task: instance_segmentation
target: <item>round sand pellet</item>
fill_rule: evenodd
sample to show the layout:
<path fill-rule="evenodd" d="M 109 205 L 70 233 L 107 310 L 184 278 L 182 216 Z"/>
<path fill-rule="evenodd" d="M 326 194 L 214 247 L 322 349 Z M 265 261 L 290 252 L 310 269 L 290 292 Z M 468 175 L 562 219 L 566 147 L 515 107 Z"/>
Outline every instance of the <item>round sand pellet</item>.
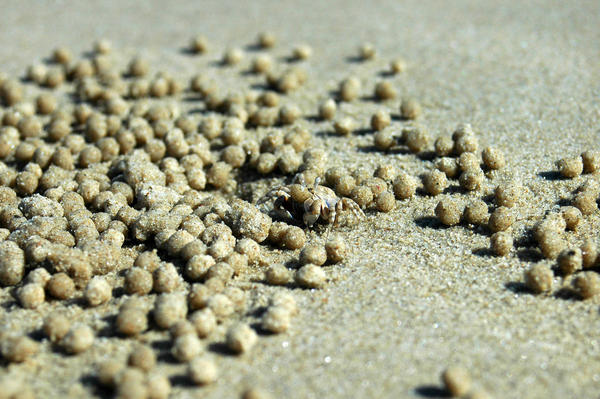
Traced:
<path fill-rule="evenodd" d="M 494 192 L 495 200 L 498 206 L 502 206 L 511 208 L 518 202 L 520 197 L 523 190 L 523 187 L 514 182 L 510 182 L 501 184 L 496 187 Z"/>
<path fill-rule="evenodd" d="M 68 332 L 61 341 L 61 344 L 65 351 L 70 354 L 78 354 L 87 350 L 93 345 L 95 339 L 95 335 L 92 329 L 88 325 L 82 324 L 75 324 Z"/>
<path fill-rule="evenodd" d="M 186 334 L 176 338 L 173 345 L 171 352 L 174 358 L 183 363 L 189 361 L 200 354 L 204 349 L 202 343 L 199 339 L 196 334 Z"/>
<path fill-rule="evenodd" d="M 261 321 L 261 328 L 265 331 L 273 333 L 282 333 L 288 330 L 290 325 L 291 320 L 290 313 L 285 307 L 279 306 L 270 306 L 262 316 Z"/>
<path fill-rule="evenodd" d="M 194 312 L 190 318 L 190 322 L 191 322 L 194 328 L 197 335 L 202 338 L 209 336 L 217 327 L 217 319 L 215 315 L 210 308 L 206 308 Z"/>
<path fill-rule="evenodd" d="M 459 203 L 451 198 L 446 198 L 439 201 L 435 209 L 435 213 L 440 222 L 446 226 L 454 226 L 460 222 L 461 216 L 463 211 L 460 206 Z"/>
<path fill-rule="evenodd" d="M 124 368 L 124 364 L 123 363 L 113 359 L 109 359 L 104 361 L 97 366 L 96 374 L 99 382 L 105 387 L 112 388 L 115 386 L 117 377 Z"/>
<path fill-rule="evenodd" d="M 289 270 L 282 264 L 276 264 L 271 266 L 266 270 L 265 275 L 265 279 L 268 284 L 275 285 L 284 285 L 288 284 L 291 280 L 292 275 L 290 270 Z"/>
<path fill-rule="evenodd" d="M 582 265 L 583 269 L 587 269 L 595 266 L 597 262 L 598 256 L 597 246 L 592 239 L 586 239 L 581 247 L 582 255 Z"/>
<path fill-rule="evenodd" d="M 371 126 L 373 130 L 380 131 L 384 129 L 390 125 L 391 121 L 391 117 L 388 111 L 382 110 L 378 110 L 371 118 Z"/>
<path fill-rule="evenodd" d="M 355 124 L 353 119 L 349 117 L 346 117 L 334 122 L 333 127 L 334 127 L 334 131 L 339 135 L 346 136 L 350 135 L 355 128 Z"/>
<path fill-rule="evenodd" d="M 600 169 L 600 151 L 593 150 L 589 150 L 582 153 L 581 156 L 583 164 L 583 173 L 594 173 Z"/>
<path fill-rule="evenodd" d="M 118 333 L 127 336 L 134 336 L 141 333 L 147 329 L 148 323 L 146 312 L 142 309 L 135 307 L 122 307 L 117 316 L 115 325 Z"/>
<path fill-rule="evenodd" d="M 489 215 L 488 209 L 488 205 L 484 201 L 480 200 L 476 200 L 466 205 L 463 215 L 463 220 L 467 223 L 475 225 L 483 225 L 488 223 Z"/>
<path fill-rule="evenodd" d="M 154 319 L 156 323 L 160 328 L 167 329 L 169 328 L 178 321 L 184 319 L 187 313 L 187 303 L 184 296 L 176 293 L 171 293 L 169 294 L 161 294 L 156 300 L 153 312 Z"/>
<path fill-rule="evenodd" d="M 485 180 L 485 176 L 483 172 L 479 169 L 480 170 L 469 170 L 462 173 L 459 177 L 459 182 L 462 189 L 469 191 L 474 191 L 480 189 L 483 184 Z"/>
<path fill-rule="evenodd" d="M 500 169 L 504 167 L 506 163 L 504 155 L 502 151 L 496 148 L 492 147 L 486 147 L 482 152 L 482 159 L 484 164 L 488 169 L 495 170 Z"/>
<path fill-rule="evenodd" d="M 335 115 L 337 108 L 336 102 L 332 99 L 328 99 L 319 105 L 319 117 L 324 120 L 332 120 L 335 116 Z"/>
<path fill-rule="evenodd" d="M 285 231 L 282 238 L 283 242 L 283 245 L 287 248 L 292 250 L 302 248 L 305 244 L 306 240 L 306 236 L 303 230 L 296 226 L 289 226 Z"/>
<path fill-rule="evenodd" d="M 360 95 L 361 85 L 360 81 L 356 77 L 351 77 L 341 82 L 339 90 L 339 96 L 342 101 L 349 102 L 355 100 Z"/>
<path fill-rule="evenodd" d="M 564 158 L 556 162 L 560 175 L 566 178 L 573 178 L 579 176 L 583 171 L 583 161 L 581 157 L 576 157 L 572 158 Z"/>
<path fill-rule="evenodd" d="M 503 231 L 495 232 L 491 237 L 490 242 L 492 251 L 498 256 L 504 256 L 508 255 L 513 247 L 513 240 L 511 234 L 507 232 Z"/>
<path fill-rule="evenodd" d="M 573 205 L 580 210 L 583 215 L 589 215 L 593 213 L 598 209 L 597 198 L 598 197 L 595 193 L 588 191 L 582 191 L 577 194 L 573 200 Z"/>
<path fill-rule="evenodd" d="M 67 317 L 60 313 L 52 313 L 44 319 L 43 330 L 45 334 L 51 342 L 55 343 L 58 342 L 67 334 L 71 327 L 71 323 Z"/>
<path fill-rule="evenodd" d="M 61 272 L 53 275 L 46 285 L 46 289 L 48 292 L 48 294 L 54 298 L 63 300 L 71 298 L 75 292 L 75 285 L 73 281 L 66 273 Z"/>
<path fill-rule="evenodd" d="M 391 82 L 387 81 L 383 81 L 377 83 L 374 90 L 374 94 L 377 99 L 382 100 L 389 100 L 395 98 L 397 94 L 396 90 L 393 86 Z"/>
<path fill-rule="evenodd" d="M 44 286 L 40 284 L 34 283 L 28 283 L 19 288 L 17 292 L 17 297 L 21 306 L 27 309 L 34 309 L 38 307 L 45 302 L 45 297 Z"/>
<path fill-rule="evenodd" d="M 539 242 L 539 246 L 543 256 L 548 259 L 556 259 L 560 252 L 566 247 L 565 241 L 561 238 L 559 234 L 553 231 L 549 231 L 541 237 Z"/>
<path fill-rule="evenodd" d="M 304 288 L 321 288 L 325 285 L 326 281 L 326 277 L 325 273 L 322 268 L 316 265 L 311 264 L 307 264 L 298 269 L 295 274 L 294 279 L 296 283 L 300 286 Z"/>
<path fill-rule="evenodd" d="M 571 206 L 563 206 L 560 211 L 562 216 L 566 223 L 566 228 L 569 230 L 576 230 L 580 224 L 583 216 L 581 212 L 578 208 Z"/>
<path fill-rule="evenodd" d="M 402 200 L 411 198 L 415 194 L 417 187 L 417 182 L 415 178 L 403 172 L 402 171 L 394 181 L 393 186 L 394 194 L 398 200 Z"/>
<path fill-rule="evenodd" d="M 438 170 L 434 170 L 427 173 L 423 178 L 423 185 L 426 192 L 431 195 L 434 196 L 441 194 L 448 186 L 448 181 L 445 174 Z M 399 196 L 396 194 L 397 198 Z"/>
<path fill-rule="evenodd" d="M 588 271 L 577 275 L 573 281 L 573 287 L 578 294 L 582 299 L 588 299 L 594 297 L 600 293 L 600 277 L 597 273 Z"/>
<path fill-rule="evenodd" d="M 4 339 L 0 346 L 3 357 L 10 362 L 15 363 L 21 363 L 37 353 L 39 349 L 39 344 L 27 336 L 21 335 L 7 338 Z"/>
<path fill-rule="evenodd" d="M 152 348 L 146 345 L 137 345 L 131 352 L 128 357 L 127 362 L 129 366 L 138 368 L 143 371 L 147 372 L 153 369 L 156 365 L 156 354 Z"/>
<path fill-rule="evenodd" d="M 494 232 L 504 231 L 511 227 L 514 222 L 515 217 L 513 213 L 510 209 L 506 207 L 500 206 L 494 211 L 492 213 L 489 218 L 488 225 L 489 229 Z"/>
<path fill-rule="evenodd" d="M 434 145 L 435 152 L 437 156 L 444 157 L 451 155 L 453 149 L 454 143 L 452 139 L 448 136 L 440 136 L 435 140 Z"/>
<path fill-rule="evenodd" d="M 454 397 L 460 397 L 464 395 L 471 389 L 472 383 L 470 374 L 464 367 L 460 366 L 450 366 L 443 372 L 441 377 L 445 388 L 450 395 Z"/>
<path fill-rule="evenodd" d="M 538 264 L 533 266 L 526 271 L 524 275 L 525 280 L 525 284 L 529 290 L 536 294 L 550 291 L 552 287 L 553 277 L 553 272 L 547 265 L 543 264 Z"/>
<path fill-rule="evenodd" d="M 242 322 L 235 324 L 228 329 L 226 335 L 226 345 L 232 352 L 240 354 L 247 352 L 256 344 L 258 338 L 256 332 L 248 325 Z"/>
<path fill-rule="evenodd" d="M 89 306 L 98 306 L 109 301 L 112 297 L 112 288 L 108 282 L 104 278 L 100 276 L 96 276 L 90 280 L 86 287 L 84 292 L 84 296 Z"/>
<path fill-rule="evenodd" d="M 300 262 L 303 264 L 314 264 L 320 266 L 324 264 L 327 260 L 327 253 L 325 247 L 321 245 L 316 244 L 312 244 L 304 247 L 300 253 Z"/>
<path fill-rule="evenodd" d="M 190 379 L 194 384 L 201 385 L 205 385 L 213 383 L 217 380 L 218 376 L 218 370 L 213 360 L 205 356 L 197 357 L 191 360 L 188 365 L 188 375 Z"/>
<path fill-rule="evenodd" d="M 392 211 L 395 207 L 396 203 L 395 196 L 391 192 L 385 191 L 376 196 L 375 200 L 375 204 L 378 211 L 383 212 L 388 212 Z"/>
<path fill-rule="evenodd" d="M 582 268 L 582 253 L 581 249 L 577 248 L 563 250 L 558 256 L 557 261 L 559 269 L 563 275 L 569 275 L 574 273 Z"/>
<path fill-rule="evenodd" d="M 421 115 L 422 111 L 421 105 L 414 99 L 410 98 L 405 98 L 407 99 L 403 99 L 400 108 L 400 114 L 403 119 L 413 120 L 418 118 Z"/>

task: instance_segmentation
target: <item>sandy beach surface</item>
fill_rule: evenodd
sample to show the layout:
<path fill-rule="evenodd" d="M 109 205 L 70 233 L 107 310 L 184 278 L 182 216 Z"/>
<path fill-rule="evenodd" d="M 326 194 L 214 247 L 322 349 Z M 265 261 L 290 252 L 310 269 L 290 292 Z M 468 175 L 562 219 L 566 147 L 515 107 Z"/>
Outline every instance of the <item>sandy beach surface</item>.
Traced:
<path fill-rule="evenodd" d="M 371 114 L 381 108 L 397 114 L 401 97 L 417 98 L 424 110 L 419 122 L 435 137 L 451 133 L 459 123 L 471 122 L 482 148 L 492 144 L 504 151 L 507 167 L 492 173 L 479 191 L 469 193 L 456 189 L 436 197 L 419 194 L 402 202 L 390 213 L 367 212 L 367 218 L 356 226 L 339 230 L 351 253 L 340 265 L 326 266 L 328 284 L 321 290 L 271 287 L 249 276 L 235 283 L 247 291 L 249 303 L 260 304 L 276 291 L 291 291 L 301 310 L 286 334 L 262 335 L 250 353 L 235 357 L 212 347 L 220 375 L 217 382 L 201 389 L 187 382 L 184 366 L 167 358 L 156 367 L 173 381 L 173 398 L 237 398 L 248 387 L 261 387 L 277 398 L 431 398 L 445 395 L 439 375 L 450 364 L 464 364 L 475 382 L 496 398 L 597 398 L 600 384 L 600 297 L 583 301 L 565 295 L 532 295 L 522 288 L 524 270 L 536 263 L 552 264 L 526 248 L 515 248 L 507 258 L 491 255 L 489 233 L 462 225 L 443 229 L 433 214 L 439 199 L 450 196 L 464 202 L 489 196 L 500 182 L 517 181 L 523 186 L 512 234 L 521 238 L 545 213 L 572 199 L 572 191 L 591 177 L 587 174 L 571 179 L 557 179 L 555 160 L 599 148 L 600 128 L 600 3 L 596 1 L 374 1 L 269 1 L 235 2 L 212 1 L 76 2 L 4 1 L 0 29 L 0 70 L 19 77 L 28 65 L 48 57 L 57 45 L 66 46 L 79 56 L 99 37 L 109 38 L 123 66 L 129 57 L 140 53 L 149 60 L 153 71 L 164 70 L 186 80 L 201 71 L 232 90 L 243 79 L 260 82 L 259 78 L 239 75 L 244 66 L 226 70 L 216 65 L 226 48 L 252 46 L 259 31 L 270 30 L 279 38 L 271 54 L 280 63 L 297 43 L 310 43 L 315 54 L 304 64 L 309 76 L 305 85 L 289 96 L 306 115 L 315 115 L 318 104 L 337 88 L 339 81 L 353 74 L 361 79 L 364 95 L 369 97 L 376 82 L 389 79 L 399 91 L 399 98 L 383 103 L 367 98 L 341 105 L 340 113 L 354 117 L 362 128 L 368 128 Z M 0 365 L 0 374 L 23 379 L 40 398 L 110 396 L 95 383 L 95 365 L 104 358 L 126 359 L 134 340 L 101 335 L 90 350 L 78 356 L 65 356 L 38 337 L 43 345 L 39 354 L 24 364 Z M 390 164 L 418 177 L 433 168 L 433 160 L 402 151 L 384 153 L 374 149 L 371 132 L 343 137 L 331 134 L 331 123 L 310 119 L 306 124 L 314 136 L 313 145 L 329 152 L 329 166 L 364 167 L 371 171 L 381 164 Z M 0 290 L 0 319 L 8 328 L 25 332 L 38 331 L 45 315 L 61 303 L 48 302 L 36 310 L 20 309 L 7 288 Z M 91 309 L 73 303 L 68 311 L 74 317 L 99 329 L 108 328 L 121 300 L 117 298 L 109 305 Z M 584 238 L 597 239 L 600 211 L 585 216 L 578 230 L 564 234 L 569 245 L 580 245 Z M 213 45 L 208 55 L 193 57 L 183 51 L 192 35 L 204 33 Z M 356 62 L 357 46 L 370 41 L 378 52 L 373 61 Z M 407 61 L 407 72 L 386 77 L 390 59 L 401 56 Z M 160 350 L 169 342 L 166 334 L 152 330 L 143 338 Z M 277 181 L 267 180 L 252 185 L 257 197 Z M 271 250 L 272 261 L 291 259 L 289 251 Z M 322 234 L 308 230 L 308 242 L 323 242 Z M 247 66 L 255 51 L 249 47 L 243 65 Z M 555 276 L 555 292 L 566 281 Z M 399 128 L 407 122 L 393 121 Z"/>

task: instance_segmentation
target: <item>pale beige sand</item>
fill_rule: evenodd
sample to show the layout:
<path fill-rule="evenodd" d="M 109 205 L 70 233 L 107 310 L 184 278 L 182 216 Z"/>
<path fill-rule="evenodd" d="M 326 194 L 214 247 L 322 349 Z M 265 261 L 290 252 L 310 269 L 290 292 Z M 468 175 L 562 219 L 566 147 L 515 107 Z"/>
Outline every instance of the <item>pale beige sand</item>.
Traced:
<path fill-rule="evenodd" d="M 458 122 L 471 122 L 480 135 L 481 145 L 496 145 L 505 151 L 508 165 L 487 187 L 514 177 L 529 188 L 523 199 L 516 229 L 522 231 L 586 179 L 582 177 L 569 181 L 546 180 L 538 173 L 550 171 L 556 159 L 598 147 L 600 114 L 599 2 L 530 1 L 525 5 L 503 1 L 383 1 L 374 3 L 344 0 L 323 2 L 293 1 L 211 2 L 95 2 L 54 2 L 18 1 L 2 4 L 0 31 L 0 69 L 13 73 L 22 71 L 26 65 L 47 55 L 57 45 L 65 45 L 78 52 L 88 49 L 95 38 L 103 35 L 128 54 L 140 52 L 162 68 L 191 77 L 195 65 L 207 65 L 179 52 L 195 32 L 205 33 L 215 45 L 208 59 L 215 60 L 226 46 L 247 46 L 261 29 L 273 30 L 281 41 L 274 54 L 285 56 L 296 43 L 307 42 L 315 48 L 306 88 L 293 96 L 305 111 L 315 113 L 315 90 L 324 98 L 340 79 L 354 73 L 364 79 L 364 87 L 372 87 L 393 56 L 404 56 L 411 66 L 407 73 L 394 79 L 403 94 L 418 98 L 425 108 L 422 122 L 434 136 L 449 132 Z M 251 353 L 241 358 L 216 355 L 222 376 L 212 387 L 197 389 L 186 385 L 183 366 L 164 362 L 160 367 L 175 378 L 175 397 L 237 397 L 247 386 L 262 386 L 280 398 L 337 397 L 431 397 L 439 394 L 439 374 L 449 363 L 462 363 L 471 371 L 474 379 L 498 398 L 583 398 L 597 396 L 600 377 L 600 360 L 598 299 L 584 302 L 553 297 L 536 297 L 507 288 L 508 283 L 522 281 L 522 272 L 531 262 L 513 255 L 504 260 L 486 255 L 489 237 L 460 226 L 448 229 L 432 228 L 430 218 L 438 199 L 417 196 L 388 215 L 374 214 L 352 231 L 343 231 L 354 255 L 341 267 L 329 268 L 330 285 L 320 291 L 292 290 L 302 309 L 288 334 L 262 338 Z M 125 358 L 131 345 L 126 340 L 101 338 L 90 352 L 71 359 L 45 349 L 34 362 L 0 369 L 0 374 L 21 375 L 41 397 L 84 397 L 96 392 L 91 377 L 95 360 L 105 357 Z M 383 155 L 377 152 L 357 152 L 345 139 L 325 136 L 318 144 L 332 148 L 331 163 L 349 166 L 390 162 L 418 175 L 430 167 L 430 163 L 405 154 Z M 38 326 L 49 305 L 34 313 L 12 307 L 8 318 L 16 329 L 30 329 Z M 370 40 L 380 53 L 378 59 L 367 64 L 347 62 L 359 43 Z M 344 106 L 342 110 L 357 117 L 365 127 L 371 113 L 382 105 L 367 101 Z M 596 237 L 600 214 L 595 212 L 569 240 L 578 244 L 584 236 Z M 91 310 L 82 315 L 82 319 L 108 325 L 99 319 L 106 310 Z M 362 148 L 371 145 L 370 137 L 357 135 L 348 141 Z M 276 290 L 256 283 L 251 290 L 269 293 Z M 326 124 L 314 126 L 317 132 L 326 129 Z M 398 101 L 385 105 L 396 108 Z"/>

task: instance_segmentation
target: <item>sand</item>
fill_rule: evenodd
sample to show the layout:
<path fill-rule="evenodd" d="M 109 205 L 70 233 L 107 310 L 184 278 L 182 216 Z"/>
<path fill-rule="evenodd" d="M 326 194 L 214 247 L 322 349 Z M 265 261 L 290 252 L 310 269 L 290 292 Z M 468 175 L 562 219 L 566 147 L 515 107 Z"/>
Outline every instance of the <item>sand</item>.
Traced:
<path fill-rule="evenodd" d="M 250 45 L 259 30 L 275 31 L 280 41 L 273 54 L 287 56 L 295 44 L 305 41 L 314 47 L 307 86 L 293 96 L 304 111 L 316 112 L 316 100 L 326 98 L 339 80 L 353 74 L 363 78 L 363 87 L 372 87 L 393 57 L 405 57 L 410 70 L 393 80 L 402 94 L 419 99 L 424 109 L 421 121 L 434 136 L 450 132 L 459 122 L 470 122 L 478 133 L 481 145 L 495 145 L 505 152 L 508 166 L 487 183 L 487 192 L 497 183 L 515 178 L 527 188 L 520 203 L 515 234 L 524 231 L 586 179 L 556 180 L 551 172 L 557 159 L 597 147 L 599 135 L 600 55 L 598 51 L 600 2 L 531 1 L 521 4 L 498 1 L 384 1 L 373 3 L 346 1 L 167 2 L 52 2 L 18 1 L 3 4 L 0 31 L 2 71 L 17 73 L 61 44 L 78 53 L 88 49 L 96 37 L 107 37 L 125 54 L 143 53 L 156 66 L 188 77 L 218 59 L 225 47 Z M 209 388 L 192 388 L 184 377 L 184 366 L 164 361 L 160 366 L 174 381 L 174 397 L 237 398 L 246 387 L 259 386 L 282 398 L 340 397 L 403 398 L 443 396 L 438 376 L 448 364 L 461 363 L 471 371 L 474 380 L 498 398 L 539 398 L 594 397 L 600 378 L 600 360 L 598 298 L 585 302 L 553 296 L 535 297 L 519 289 L 523 270 L 536 261 L 526 250 L 502 259 L 488 255 L 489 237 L 461 226 L 441 229 L 432 217 L 438 198 L 415 196 L 387 215 L 371 213 L 357 228 L 341 230 L 353 254 L 343 265 L 328 268 L 329 285 L 323 290 L 292 290 L 302 310 L 287 334 L 261 337 L 252 352 L 241 357 L 214 354 L 222 376 Z M 87 354 L 72 358 L 45 349 L 30 363 L 0 368 L 0 373 L 23 378 L 40 397 L 83 397 L 108 394 L 97 389 L 92 367 L 99 358 L 126 358 L 131 344 L 124 339 L 101 337 Z M 417 175 L 431 168 L 431 162 L 404 153 L 384 154 L 372 150 L 370 135 L 355 135 L 348 139 L 317 133 L 317 146 L 330 149 L 330 165 L 375 167 L 378 163 L 391 163 Z M 51 304 L 35 312 L 19 309 L 3 289 L 1 315 L 17 330 L 35 330 Z M 192 34 L 206 33 L 215 48 L 202 62 L 181 52 Z M 369 116 L 382 105 L 368 100 L 342 106 L 342 110 L 367 126 Z M 580 244 L 584 236 L 595 237 L 600 221 L 600 212 L 587 216 L 581 229 L 569 235 L 571 244 Z M 72 313 L 100 328 L 110 325 L 105 309 L 85 311 L 73 305 Z M 352 62 L 358 45 L 367 41 L 374 43 L 379 57 L 368 63 Z M 257 302 L 278 289 L 252 282 L 245 284 Z M 326 132 L 330 125 L 313 123 L 313 131 Z M 465 201 L 482 194 L 456 194 Z M 395 111 L 399 99 L 385 105 Z M 159 339 L 158 333 L 149 333 L 148 340 Z"/>

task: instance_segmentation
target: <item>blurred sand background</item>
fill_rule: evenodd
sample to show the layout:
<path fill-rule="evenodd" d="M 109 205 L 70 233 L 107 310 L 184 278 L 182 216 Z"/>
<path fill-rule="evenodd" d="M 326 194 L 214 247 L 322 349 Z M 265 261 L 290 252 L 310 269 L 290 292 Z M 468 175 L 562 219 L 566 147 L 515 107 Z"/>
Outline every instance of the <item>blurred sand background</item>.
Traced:
<path fill-rule="evenodd" d="M 566 181 L 547 179 L 557 158 L 599 148 L 600 128 L 600 3 L 596 1 L 353 1 L 139 1 L 71 2 L 70 1 L 3 1 L 0 29 L 0 70 L 21 75 L 27 65 L 48 56 L 57 45 L 65 45 L 78 54 L 89 49 L 96 38 L 107 37 L 123 54 L 144 54 L 155 68 L 189 77 L 219 58 L 226 47 L 251 45 L 259 31 L 271 30 L 280 40 L 273 54 L 285 57 L 297 43 L 308 42 L 315 52 L 307 67 L 310 81 L 294 99 L 308 115 L 316 113 L 317 100 L 327 97 L 339 80 L 353 74 L 363 78 L 363 88 L 372 88 L 393 57 L 404 56 L 410 68 L 394 80 L 401 94 L 417 98 L 425 108 L 421 121 L 434 136 L 450 132 L 460 122 L 470 122 L 478 133 L 481 145 L 494 145 L 505 151 L 508 166 L 489 182 L 488 190 L 505 179 L 519 180 L 527 189 L 520 204 L 516 236 L 587 178 Z M 389 214 L 373 214 L 353 231 L 343 231 L 353 254 L 348 261 L 327 271 L 332 281 L 320 291 L 292 290 L 302 310 L 287 334 L 263 337 L 251 353 L 242 357 L 218 356 L 221 377 L 214 386 L 198 389 L 176 381 L 185 371 L 180 365 L 164 366 L 176 382 L 174 397 L 236 398 L 248 386 L 262 386 L 278 398 L 392 398 L 435 397 L 440 394 L 439 374 L 448 364 L 461 363 L 471 370 L 474 380 L 498 398 L 588 398 L 597 395 L 600 382 L 600 319 L 598 298 L 585 302 L 554 297 L 536 297 L 517 290 L 524 269 L 533 262 L 526 256 L 494 257 L 488 255 L 489 237 L 461 226 L 442 230 L 430 218 L 439 199 L 416 196 Z M 40 397 L 85 397 L 97 392 L 91 378 L 94 362 L 103 356 L 126 357 L 129 345 L 125 340 L 100 338 L 91 352 L 72 358 L 44 350 L 33 363 L 0 370 L 23 377 Z M 431 163 L 406 154 L 385 155 L 368 150 L 371 138 L 359 135 L 349 139 L 319 135 L 317 146 L 331 149 L 331 165 L 370 166 L 390 162 L 417 175 L 431 168 Z M 17 308 L 3 308 L 17 328 L 37 328 L 50 304 L 33 315 Z M 210 54 L 198 60 L 180 51 L 194 34 L 204 33 L 214 45 Z M 380 104 L 368 101 L 346 105 L 341 110 L 365 124 Z M 349 61 L 359 44 L 369 41 L 378 49 L 378 59 L 366 64 Z M 600 213 L 587 217 L 583 226 L 568 239 L 578 245 L 584 236 L 597 236 Z M 313 131 L 323 131 L 328 125 L 315 123 Z M 395 110 L 399 100 L 384 106 Z M 267 293 L 272 288 L 256 285 Z"/>

